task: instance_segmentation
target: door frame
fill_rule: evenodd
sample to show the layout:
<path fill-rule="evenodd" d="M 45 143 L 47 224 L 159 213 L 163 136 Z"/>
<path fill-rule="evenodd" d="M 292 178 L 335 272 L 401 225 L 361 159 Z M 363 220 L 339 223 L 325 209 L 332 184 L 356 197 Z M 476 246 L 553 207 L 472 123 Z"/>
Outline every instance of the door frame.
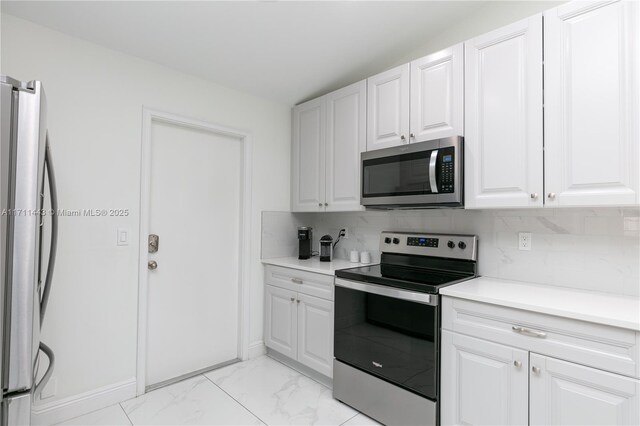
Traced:
<path fill-rule="evenodd" d="M 154 122 L 166 123 L 232 137 L 239 139 L 242 145 L 240 226 L 238 286 L 239 291 L 238 324 L 238 358 L 242 360 L 248 359 L 249 351 L 249 291 L 251 270 L 250 266 L 251 244 L 251 216 L 252 142 L 251 133 L 203 121 L 153 109 L 143 106 L 142 113 L 141 162 L 140 189 L 140 196 L 138 286 L 138 319 L 137 342 L 136 385 L 137 396 L 145 394 L 146 382 L 147 334 L 148 326 L 148 271 L 147 267 L 148 257 L 147 241 L 149 230 L 151 171 L 151 127 Z"/>

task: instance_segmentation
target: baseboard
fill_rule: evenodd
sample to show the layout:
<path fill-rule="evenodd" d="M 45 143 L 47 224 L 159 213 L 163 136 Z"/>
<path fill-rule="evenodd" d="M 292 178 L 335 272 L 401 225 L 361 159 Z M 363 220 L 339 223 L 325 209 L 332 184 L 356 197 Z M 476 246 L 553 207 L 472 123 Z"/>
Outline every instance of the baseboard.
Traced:
<path fill-rule="evenodd" d="M 251 344 L 249 347 L 248 355 L 250 360 L 251 359 L 256 358 L 265 354 L 266 352 L 266 348 L 263 341 L 259 341 Z"/>
<path fill-rule="evenodd" d="M 326 376 L 304 365 L 299 362 L 288 357 L 272 349 L 268 348 L 266 351 L 267 355 L 268 356 L 282 363 L 304 375 L 322 384 L 331 389 L 333 388 L 333 382 L 332 378 Z"/>
<path fill-rule="evenodd" d="M 39 404 L 33 406 L 32 415 L 32 425 L 51 425 L 83 415 L 109 406 L 136 397 L 136 381 L 134 377 L 125 381 L 113 384 L 87 392 L 47 403 Z"/>

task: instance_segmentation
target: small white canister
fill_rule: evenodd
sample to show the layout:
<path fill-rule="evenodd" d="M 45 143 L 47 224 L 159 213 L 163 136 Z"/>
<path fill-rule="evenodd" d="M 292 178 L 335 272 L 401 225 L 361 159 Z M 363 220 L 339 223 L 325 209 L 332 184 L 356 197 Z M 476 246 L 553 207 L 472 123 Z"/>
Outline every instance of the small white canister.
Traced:
<path fill-rule="evenodd" d="M 355 263 L 359 263 L 360 259 L 359 253 L 357 250 L 354 250 L 350 251 L 350 262 Z"/>
<path fill-rule="evenodd" d="M 363 263 L 371 263 L 371 257 L 370 252 L 366 251 L 362 251 L 360 254 L 360 262 Z"/>

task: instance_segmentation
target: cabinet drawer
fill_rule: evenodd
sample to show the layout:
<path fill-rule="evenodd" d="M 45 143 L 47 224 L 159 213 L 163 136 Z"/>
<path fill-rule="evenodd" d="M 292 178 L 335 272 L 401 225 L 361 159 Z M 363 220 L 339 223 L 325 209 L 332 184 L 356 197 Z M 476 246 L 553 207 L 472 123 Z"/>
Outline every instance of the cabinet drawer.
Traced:
<path fill-rule="evenodd" d="M 266 268 L 266 283 L 275 286 L 287 289 L 328 300 L 333 300 L 333 285 L 334 277 L 329 275 L 320 274 L 293 269 L 269 265 Z"/>
<path fill-rule="evenodd" d="M 639 333 L 630 330 L 495 305 L 443 296 L 442 309 L 442 328 L 448 330 L 500 343 L 608 371 L 633 377 L 640 378 L 640 350 Z"/>

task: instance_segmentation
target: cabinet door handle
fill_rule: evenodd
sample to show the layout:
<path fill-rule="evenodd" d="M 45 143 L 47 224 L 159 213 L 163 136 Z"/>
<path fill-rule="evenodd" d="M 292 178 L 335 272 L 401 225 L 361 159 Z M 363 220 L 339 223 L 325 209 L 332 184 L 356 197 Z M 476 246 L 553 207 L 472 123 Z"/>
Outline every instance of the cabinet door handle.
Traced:
<path fill-rule="evenodd" d="M 520 361 L 516 360 L 514 360 L 514 363 L 513 363 L 516 368 L 520 368 L 522 365 L 522 363 Z"/>
<path fill-rule="evenodd" d="M 292 297 L 290 298 L 291 302 L 295 301 L 295 299 L 296 298 Z"/>
<path fill-rule="evenodd" d="M 324 205 L 322 203 L 318 203 L 318 206 L 321 207 Z"/>
<path fill-rule="evenodd" d="M 541 373 L 541 369 L 540 368 L 536 366 L 532 366 L 532 372 L 537 375 Z"/>
<path fill-rule="evenodd" d="M 404 135 L 401 135 L 401 140 L 403 144 L 406 143 L 406 139 Z"/>
<path fill-rule="evenodd" d="M 517 333 L 533 337 L 544 338 L 547 336 L 545 332 L 526 328 L 518 326 L 512 326 L 512 330 Z"/>
<path fill-rule="evenodd" d="M 328 202 L 327 204 L 325 201 L 324 206 L 328 206 Z"/>
<path fill-rule="evenodd" d="M 299 304 L 301 302 L 298 298 L 297 303 Z"/>
<path fill-rule="evenodd" d="M 548 198 L 551 200 L 554 200 L 556 196 L 557 195 L 553 192 L 552 192 L 548 194 Z"/>
<path fill-rule="evenodd" d="M 291 278 L 291 281 L 296 284 L 303 284 L 303 281 L 301 279 L 295 278 Z"/>
<path fill-rule="evenodd" d="M 532 200 L 537 200 L 538 198 L 538 193 L 531 193 L 530 196 Z"/>

